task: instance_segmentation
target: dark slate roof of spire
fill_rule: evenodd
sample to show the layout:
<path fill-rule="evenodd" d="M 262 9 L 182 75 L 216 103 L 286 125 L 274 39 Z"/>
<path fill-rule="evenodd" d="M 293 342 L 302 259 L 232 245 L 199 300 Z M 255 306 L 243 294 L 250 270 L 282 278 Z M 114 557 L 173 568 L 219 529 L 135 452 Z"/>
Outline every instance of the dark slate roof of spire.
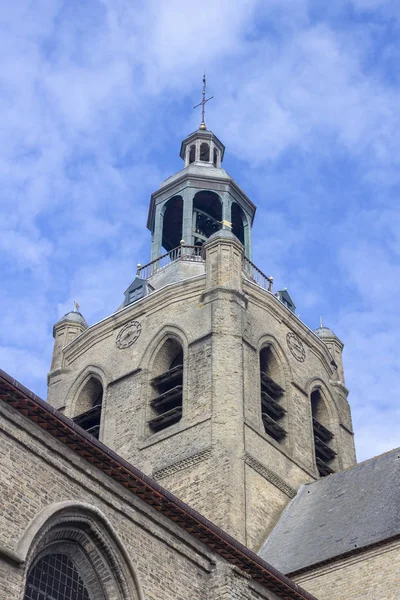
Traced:
<path fill-rule="evenodd" d="M 400 533 L 400 447 L 357 465 L 352 468 L 329 476 L 301 487 L 297 495 L 287 507 L 273 531 L 260 550 L 259 555 L 286 575 L 338 556 L 388 539 Z"/>

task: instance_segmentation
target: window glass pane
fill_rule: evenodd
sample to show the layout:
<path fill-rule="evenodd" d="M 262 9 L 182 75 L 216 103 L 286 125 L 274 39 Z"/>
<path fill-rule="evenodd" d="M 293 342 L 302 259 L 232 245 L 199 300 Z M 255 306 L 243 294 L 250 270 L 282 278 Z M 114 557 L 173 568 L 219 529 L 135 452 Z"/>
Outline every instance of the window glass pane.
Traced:
<path fill-rule="evenodd" d="M 48 555 L 39 560 L 31 570 L 28 577 L 23 600 L 90 600 L 89 594 L 74 564 L 69 557 L 63 554 L 55 554 L 53 555 Z"/>

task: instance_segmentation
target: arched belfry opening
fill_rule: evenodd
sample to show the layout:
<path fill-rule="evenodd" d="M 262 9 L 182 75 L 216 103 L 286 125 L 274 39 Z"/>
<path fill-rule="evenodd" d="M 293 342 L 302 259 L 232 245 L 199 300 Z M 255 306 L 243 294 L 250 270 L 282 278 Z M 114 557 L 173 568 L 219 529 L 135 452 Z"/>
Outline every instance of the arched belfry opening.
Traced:
<path fill-rule="evenodd" d="M 278 442 L 282 442 L 287 434 L 285 427 L 285 417 L 286 411 L 283 405 L 285 391 L 283 385 L 281 370 L 274 354 L 270 346 L 265 346 L 260 353 L 260 377 L 261 399 L 261 408 L 262 420 L 265 432 Z"/>
<path fill-rule="evenodd" d="M 210 147 L 208 143 L 204 142 L 200 145 L 200 161 L 205 162 L 210 162 Z"/>
<path fill-rule="evenodd" d="M 189 164 L 195 162 L 196 152 L 196 148 L 194 144 L 193 143 L 190 147 L 189 152 Z"/>
<path fill-rule="evenodd" d="M 152 372 L 153 376 L 151 380 L 152 396 L 151 404 L 152 416 L 149 422 L 149 427 L 152 432 L 160 431 L 178 422 L 182 417 L 183 389 L 183 348 L 176 338 L 169 338 L 161 347 L 156 356 Z"/>
<path fill-rule="evenodd" d="M 330 420 L 327 406 L 324 400 L 320 389 L 315 389 L 311 394 L 310 398 L 312 415 L 315 456 L 317 468 L 321 477 L 326 476 L 334 472 L 333 463 L 336 457 L 336 453 L 333 448 L 333 441 L 334 435 L 331 430 Z"/>
<path fill-rule="evenodd" d="M 94 377 L 90 377 L 81 390 L 75 404 L 75 415 L 73 418 L 74 422 L 84 429 L 94 437 L 98 439 L 100 427 L 103 398 L 103 386 L 99 379 Z"/>
<path fill-rule="evenodd" d="M 245 245 L 245 236 L 244 232 L 245 222 L 246 218 L 244 212 L 240 206 L 235 202 L 232 203 L 231 211 L 232 233 L 236 236 L 243 245 Z"/>
<path fill-rule="evenodd" d="M 207 239 L 215 232 L 222 228 L 222 204 L 220 198 L 216 193 L 209 191 L 200 191 L 195 194 L 193 204 L 194 241 L 195 246 L 202 246 Z"/>
<path fill-rule="evenodd" d="M 215 147 L 213 150 L 213 163 L 216 168 L 218 165 L 218 151 Z"/>
<path fill-rule="evenodd" d="M 177 195 L 169 199 L 164 206 L 163 215 L 162 246 L 168 252 L 178 247 L 182 238 L 183 203 L 183 200 L 181 196 Z"/>

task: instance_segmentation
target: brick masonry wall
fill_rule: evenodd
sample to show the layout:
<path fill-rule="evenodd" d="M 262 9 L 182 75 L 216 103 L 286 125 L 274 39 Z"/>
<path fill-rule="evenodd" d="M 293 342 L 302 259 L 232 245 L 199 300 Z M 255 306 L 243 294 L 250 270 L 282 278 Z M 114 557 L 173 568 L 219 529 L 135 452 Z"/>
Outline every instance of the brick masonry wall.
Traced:
<path fill-rule="evenodd" d="M 67 447 L 8 406 L 0 402 L 0 449 L 2 460 L 0 495 L 0 599 L 22 598 L 28 564 L 17 566 L 7 559 L 7 552 L 14 553 L 27 528 L 40 512 L 58 502 L 73 501 L 82 502 L 100 511 L 110 522 L 132 561 L 146 600 L 155 600 L 161 598 L 175 600 L 217 600 L 220 596 L 218 592 L 220 584 L 227 587 L 231 598 L 266 598 L 273 600 L 276 596 L 248 579 L 235 573 L 231 566 L 173 523 L 75 454 Z M 224 572 L 223 584 L 216 574 Z"/>
<path fill-rule="evenodd" d="M 294 581 L 321 600 L 374 600 L 378 599 L 387 600 L 398 600 L 400 587 L 400 541 L 397 540 L 353 556 L 339 560 L 308 573 L 294 577 Z"/>
<path fill-rule="evenodd" d="M 66 416 L 76 415 L 76 399 L 91 374 L 101 379 L 104 389 L 103 409 L 100 440 L 149 475 L 168 469 L 163 485 L 254 550 L 258 549 L 290 498 L 283 489 L 297 490 L 300 485 L 317 477 L 314 453 L 310 402 L 309 397 L 312 387 L 316 382 L 323 387 L 331 408 L 332 424 L 338 456 L 335 466 L 339 469 L 353 464 L 355 459 L 350 412 L 344 387 L 338 384 L 327 347 L 272 295 L 245 279 L 241 272 L 241 249 L 235 240 L 223 239 L 209 242 L 206 257 L 206 274 L 181 281 L 176 281 L 88 329 L 65 348 L 61 369 L 50 375 L 49 402 L 58 408 L 64 407 Z M 161 348 L 170 335 L 182 345 L 184 358 L 183 415 L 179 422 L 157 433 L 151 433 L 148 422 L 152 416 L 151 399 L 154 393 L 149 382 L 159 372 L 156 363 Z M 261 417 L 259 362 L 259 352 L 267 343 L 272 346 L 285 394 L 282 403 L 287 412 L 284 421 L 288 434 L 280 444 L 265 433 Z M 128 348 L 120 350 L 115 343 L 123 325 L 136 320 L 141 324 L 141 336 Z M 286 337 L 289 332 L 297 333 L 305 349 L 305 361 L 297 361 L 288 348 Z M 210 449 L 209 471 L 204 466 L 188 459 Z M 262 466 L 257 472 L 247 461 L 248 455 Z M 185 469 L 169 468 L 188 460 Z"/>

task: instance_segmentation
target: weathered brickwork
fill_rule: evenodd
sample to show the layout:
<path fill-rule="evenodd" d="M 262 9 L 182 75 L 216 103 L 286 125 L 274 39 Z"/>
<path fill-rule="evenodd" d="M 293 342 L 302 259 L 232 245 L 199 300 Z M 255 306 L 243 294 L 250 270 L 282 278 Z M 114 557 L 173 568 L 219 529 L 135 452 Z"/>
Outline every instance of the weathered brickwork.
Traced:
<path fill-rule="evenodd" d="M 77 399 L 85 382 L 93 375 L 102 381 L 104 392 L 100 440 L 148 474 L 163 474 L 163 485 L 251 548 L 256 550 L 291 497 L 284 490 L 297 490 L 300 485 L 318 477 L 314 454 L 310 399 L 310 392 L 316 384 L 323 389 L 329 408 L 337 458 L 334 465 L 337 470 L 354 464 L 355 459 L 351 420 L 345 389 L 339 381 L 327 346 L 271 294 L 248 280 L 242 273 L 243 248 L 235 238 L 223 236 L 207 243 L 205 247 L 205 273 L 198 267 L 195 275 L 185 280 L 177 278 L 174 265 L 163 270 L 163 287 L 142 300 L 116 313 L 85 331 L 60 352 L 58 343 L 49 385 L 49 402 L 58 408 L 64 407 L 66 416 L 76 415 Z M 183 414 L 179 422 L 157 433 L 151 432 L 148 422 L 154 415 L 150 400 L 155 396 L 150 380 L 159 373 L 157 361 L 163 360 L 160 351 L 168 338 L 176 340 L 183 349 Z M 259 352 L 266 345 L 271 346 L 279 369 L 278 378 L 285 391 L 282 404 L 286 411 L 284 426 L 288 433 L 282 442 L 277 442 L 265 432 L 261 417 L 259 363 Z M 129 348 L 118 349 L 116 339 L 123 326 L 133 320 L 141 324 L 141 335 Z M 295 332 L 305 347 L 305 361 L 299 362 L 289 351 L 286 338 L 288 332 Z M 244 464 L 249 454 L 266 470 L 275 474 L 275 480 L 261 475 Z M 190 457 L 210 451 L 209 459 L 203 464 L 190 464 Z M 187 464 L 186 468 L 170 471 L 173 464 Z M 168 268 L 174 272 L 171 281 L 166 285 Z"/>
<path fill-rule="evenodd" d="M 191 600 L 216 600 L 221 597 L 276 600 L 277 596 L 238 571 L 221 558 L 165 517 L 77 455 L 66 446 L 10 407 L 0 403 L 1 418 L 0 447 L 2 462 L 0 496 L 0 599 L 21 598 L 29 568 L 36 555 L 50 543 L 58 550 L 68 552 L 67 538 L 74 544 L 82 544 L 96 571 L 97 579 L 90 582 L 93 587 L 101 581 L 109 600 L 119 600 L 123 598 Z M 130 579 L 126 559 L 132 566 L 136 577 Z M 100 543 L 97 551 L 93 538 Z M 93 591 L 93 598 L 100 597 Z M 113 587 L 113 578 L 118 584 Z M 57 545 L 58 539 L 63 545 Z"/>
<path fill-rule="evenodd" d="M 343 599 L 350 600 L 398 600 L 400 593 L 400 541 L 397 540 L 353 556 L 341 559 L 307 573 L 293 577 L 297 583 L 321 600 Z"/>

